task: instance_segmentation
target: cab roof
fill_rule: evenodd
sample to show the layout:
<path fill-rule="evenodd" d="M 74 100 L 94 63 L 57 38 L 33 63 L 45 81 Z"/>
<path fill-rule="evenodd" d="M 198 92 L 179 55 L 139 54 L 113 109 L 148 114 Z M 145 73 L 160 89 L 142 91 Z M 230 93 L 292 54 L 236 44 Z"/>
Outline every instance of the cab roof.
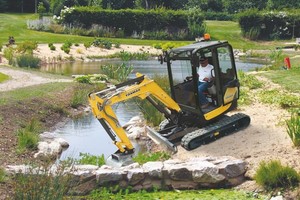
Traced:
<path fill-rule="evenodd" d="M 169 50 L 169 53 L 172 53 L 177 54 L 183 52 L 190 51 L 194 52 L 200 49 L 215 46 L 217 46 L 221 44 L 225 44 L 229 42 L 226 41 L 202 41 L 198 42 L 184 46 L 176 48 Z"/>

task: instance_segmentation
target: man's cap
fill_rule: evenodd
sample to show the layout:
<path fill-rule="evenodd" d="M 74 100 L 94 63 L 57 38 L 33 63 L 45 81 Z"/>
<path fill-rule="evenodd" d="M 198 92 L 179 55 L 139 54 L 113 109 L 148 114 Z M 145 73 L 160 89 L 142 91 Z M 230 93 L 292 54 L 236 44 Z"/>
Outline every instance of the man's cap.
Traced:
<path fill-rule="evenodd" d="M 200 61 L 205 61 L 207 58 L 205 56 L 201 56 L 200 59 Z"/>

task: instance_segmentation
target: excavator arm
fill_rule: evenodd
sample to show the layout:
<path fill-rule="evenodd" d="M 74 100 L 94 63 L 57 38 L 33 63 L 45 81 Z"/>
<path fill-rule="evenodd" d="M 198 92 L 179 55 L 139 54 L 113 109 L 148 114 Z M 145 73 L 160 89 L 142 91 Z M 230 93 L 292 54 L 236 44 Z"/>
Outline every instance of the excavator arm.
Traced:
<path fill-rule="evenodd" d="M 120 124 L 115 113 L 114 112 L 112 106 L 113 105 L 120 102 L 123 102 L 132 98 L 137 97 L 141 99 L 146 99 L 162 113 L 164 114 L 166 118 L 173 122 L 174 124 L 178 123 L 178 118 L 182 112 L 178 104 L 159 86 L 152 80 L 141 74 L 137 73 L 137 78 L 128 81 L 111 87 L 101 91 L 89 94 L 89 102 L 92 109 L 93 115 L 97 118 L 117 147 L 119 152 L 125 154 L 129 154 L 133 153 L 134 149 L 132 144 L 127 136 L 126 132 Z M 161 102 L 163 105 L 157 103 L 152 97 Z"/>

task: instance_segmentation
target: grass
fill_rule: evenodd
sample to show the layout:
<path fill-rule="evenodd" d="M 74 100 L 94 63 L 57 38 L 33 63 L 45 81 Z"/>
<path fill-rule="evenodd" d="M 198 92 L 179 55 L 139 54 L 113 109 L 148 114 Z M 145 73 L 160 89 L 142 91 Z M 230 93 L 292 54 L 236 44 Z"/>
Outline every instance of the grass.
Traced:
<path fill-rule="evenodd" d="M 111 192 L 107 189 L 103 189 L 101 190 L 96 190 L 92 192 L 88 199 L 94 200 L 99 199 L 116 199 L 114 200 L 123 199 L 128 199 L 151 200 L 158 199 L 167 200 L 171 200 L 175 199 L 180 200 L 196 199 L 207 200 L 215 200 L 228 199 L 235 200 L 233 199 L 239 200 L 243 200 L 266 199 L 263 196 L 255 198 L 253 194 L 235 190 L 231 189 L 225 190 L 226 189 L 210 190 L 197 190 L 177 191 L 179 190 L 166 192 L 164 191 L 159 191 L 149 192 L 143 190 L 135 193 L 131 193 L 127 190 L 115 194 Z"/>
<path fill-rule="evenodd" d="M 39 15 L 33 14 L 14 14 L 0 13 L 0 31 L 1 33 L 0 37 L 0 41 L 3 45 L 8 43 L 8 36 L 14 36 L 17 44 L 21 42 L 29 41 L 33 41 L 39 43 L 64 43 L 65 41 L 69 41 L 73 43 L 86 43 L 91 42 L 95 39 L 92 37 L 88 37 L 73 35 L 57 34 L 46 32 L 41 32 L 32 30 L 28 30 L 26 23 L 28 19 L 37 19 Z M 273 49 L 278 46 L 283 46 L 285 42 L 292 42 L 290 41 L 276 41 L 262 42 L 250 41 L 241 37 L 241 31 L 237 22 L 227 21 L 206 21 L 208 31 L 211 35 L 212 39 L 219 40 L 226 40 L 230 42 L 235 49 L 247 49 L 245 50 L 254 49 Z M 103 38 L 113 43 L 151 46 L 157 43 L 166 43 L 171 41 L 151 40 L 145 40 L 125 38 Z M 186 44 L 192 43 L 194 41 L 172 41 L 175 42 Z"/>
<path fill-rule="evenodd" d="M 259 41 L 251 41 L 242 37 L 241 34 L 241 30 L 238 23 L 237 22 L 229 21 L 206 21 L 207 26 L 208 28 L 208 32 L 211 36 L 213 40 L 227 40 L 232 45 L 234 49 L 241 49 L 245 50 L 256 49 L 260 49 L 264 50 L 273 49 L 276 47 L 284 46 L 284 43 L 289 42 L 295 42 L 290 40 L 270 41 L 263 42 Z"/>
<path fill-rule="evenodd" d="M 276 83 L 282 86 L 286 89 L 291 92 L 295 92 L 300 93 L 300 81 L 299 83 L 300 77 L 300 67 L 293 67 L 295 68 L 291 68 L 291 70 L 279 70 L 269 71 L 266 73 L 262 73 L 260 74 L 272 80 L 272 82 Z"/>
<path fill-rule="evenodd" d="M 27 20 L 32 19 L 37 19 L 39 15 L 33 14 L 14 14 L 0 13 L 0 30 L 1 34 L 0 37 L 0 41 L 3 45 L 8 43 L 9 36 L 14 36 L 17 44 L 21 42 L 30 41 L 34 41 L 38 43 L 64 43 L 65 41 L 69 41 L 73 43 L 81 43 L 92 42 L 94 39 L 94 37 L 87 37 L 74 35 L 60 34 L 56 34 L 48 32 L 41 32 L 27 29 L 27 25 L 26 24 Z M 108 39 L 113 43 L 127 44 L 138 45 L 148 45 L 152 46 L 155 43 L 162 42 L 158 40 L 146 40 L 132 39 L 112 38 Z M 188 40 L 186 43 L 190 43 Z"/>
<path fill-rule="evenodd" d="M 298 186 L 299 180 L 300 182 L 300 177 L 298 173 L 292 168 L 287 166 L 283 166 L 280 161 L 276 160 L 275 160 L 268 162 L 261 162 L 259 167 L 254 177 L 257 183 L 265 188 L 269 190 L 277 188 L 286 188 Z"/>
<path fill-rule="evenodd" d="M 0 83 L 5 81 L 9 79 L 9 76 L 5 74 L 1 73 L 0 74 Z"/>
<path fill-rule="evenodd" d="M 29 124 L 25 126 L 25 127 L 18 130 L 16 134 L 18 138 L 18 148 L 17 148 L 19 153 L 23 153 L 26 149 L 32 150 L 36 150 L 37 148 L 38 143 L 39 139 L 39 135 L 38 135 L 41 130 L 40 124 L 39 124 L 37 120 L 33 119 L 32 119 Z"/>
<path fill-rule="evenodd" d="M 34 98 L 45 97 L 49 96 L 49 93 L 56 91 L 62 91 L 69 85 L 75 83 L 46 83 L 48 84 L 43 84 L 39 85 L 31 86 L 24 88 L 20 88 L 15 90 L 4 92 L 0 92 L 1 99 L 0 100 L 0 105 L 6 105 L 6 104 L 19 101 L 23 101 L 27 99 Z"/>

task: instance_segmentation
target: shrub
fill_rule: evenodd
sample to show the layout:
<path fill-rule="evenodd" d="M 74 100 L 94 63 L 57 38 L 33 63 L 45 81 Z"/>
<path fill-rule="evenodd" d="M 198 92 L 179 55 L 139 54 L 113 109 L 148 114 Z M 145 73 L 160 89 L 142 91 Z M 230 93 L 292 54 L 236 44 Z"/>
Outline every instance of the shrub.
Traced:
<path fill-rule="evenodd" d="M 37 42 L 27 41 L 19 44 L 18 43 L 17 50 L 18 52 L 22 53 L 33 54 L 33 51 L 37 49 Z"/>
<path fill-rule="evenodd" d="M 17 65 L 20 67 L 24 67 L 37 68 L 40 66 L 40 62 L 41 62 L 40 58 L 34 56 L 30 54 L 24 54 L 17 56 L 16 61 L 17 61 Z"/>
<path fill-rule="evenodd" d="M 13 64 L 14 60 L 14 53 L 15 51 L 13 47 L 8 47 L 4 49 L 4 57 L 8 60 L 8 64 L 11 65 Z"/>
<path fill-rule="evenodd" d="M 85 42 L 84 45 L 84 46 L 87 50 L 90 46 L 91 48 L 92 43 L 90 42 Z"/>
<path fill-rule="evenodd" d="M 280 161 L 274 160 L 276 161 L 271 161 L 268 163 L 264 162 L 264 161 L 260 163 L 259 167 L 254 177 L 257 183 L 265 188 L 269 190 L 281 187 L 284 188 L 294 187 L 298 185 L 300 178 L 299 174 L 292 168 L 287 166 L 282 166 L 281 162 Z"/>
<path fill-rule="evenodd" d="M 286 120 L 287 130 L 288 134 L 291 139 L 293 143 L 296 147 L 300 146 L 300 112 L 293 111 L 289 120 Z"/>

